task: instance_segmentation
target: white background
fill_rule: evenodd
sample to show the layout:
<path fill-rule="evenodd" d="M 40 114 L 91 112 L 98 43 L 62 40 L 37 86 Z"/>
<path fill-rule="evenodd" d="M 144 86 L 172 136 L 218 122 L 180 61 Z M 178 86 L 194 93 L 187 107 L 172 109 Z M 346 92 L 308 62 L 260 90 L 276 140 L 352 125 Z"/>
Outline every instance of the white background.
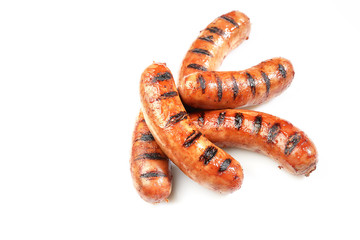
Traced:
<path fill-rule="evenodd" d="M 360 22 L 357 1 L 223 1 L 62 1 L 0 1 L 0 239 L 251 239 L 359 239 L 360 206 L 359 185 L 359 85 L 360 77 L 359 62 Z M 153 205 L 143 201 L 133 187 L 129 170 L 132 131 L 140 106 L 138 87 L 141 72 L 154 61 L 165 62 L 176 77 L 186 52 L 201 30 L 215 18 L 232 10 L 240 10 L 250 17 L 252 25 L 250 38 L 227 57 L 219 70 L 243 70 L 271 57 L 282 56 L 292 61 L 296 73 L 292 84 L 283 94 L 267 103 L 251 108 L 278 116 L 289 121 L 306 132 L 315 143 L 319 153 L 318 169 L 307 178 L 294 176 L 278 168 L 274 161 L 259 154 L 237 149 L 225 149 L 242 164 L 245 176 L 242 188 L 231 195 L 220 195 L 204 188 L 189 179 L 175 167 L 173 191 L 168 203 Z"/>

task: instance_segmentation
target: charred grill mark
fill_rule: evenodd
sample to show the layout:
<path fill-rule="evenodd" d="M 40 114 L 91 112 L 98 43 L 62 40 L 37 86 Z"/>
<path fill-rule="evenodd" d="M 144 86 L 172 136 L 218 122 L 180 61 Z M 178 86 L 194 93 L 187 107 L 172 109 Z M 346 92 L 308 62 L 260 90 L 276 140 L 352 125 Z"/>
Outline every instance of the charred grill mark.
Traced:
<path fill-rule="evenodd" d="M 208 35 L 210 36 L 199 37 L 200 40 L 206 41 L 211 43 L 214 44 L 213 37 L 212 35 Z"/>
<path fill-rule="evenodd" d="M 267 142 L 270 143 L 274 143 L 275 138 L 276 138 L 280 131 L 280 125 L 279 123 L 275 123 L 270 129 L 267 136 Z"/>
<path fill-rule="evenodd" d="M 205 49 L 196 48 L 189 51 L 192 51 L 190 52 L 206 55 L 212 57 L 213 57 L 213 56 L 209 51 Z"/>
<path fill-rule="evenodd" d="M 218 171 L 220 172 L 224 172 L 229 166 L 231 162 L 231 159 L 225 159 L 221 165 Z"/>
<path fill-rule="evenodd" d="M 223 16 L 219 17 L 231 23 L 237 28 L 239 27 L 238 23 L 232 18 L 228 16 L 224 15 Z"/>
<path fill-rule="evenodd" d="M 166 127 L 168 127 L 177 123 L 183 120 L 188 118 L 188 116 L 186 112 L 184 111 L 182 111 L 176 114 L 171 116 L 165 126 Z"/>
<path fill-rule="evenodd" d="M 261 128 L 262 122 L 262 116 L 258 115 L 259 116 L 256 116 L 254 121 L 253 128 L 253 133 L 258 134 Z"/>
<path fill-rule="evenodd" d="M 202 94 L 205 94 L 206 84 L 205 80 L 201 74 L 199 74 L 197 80 L 199 83 L 202 90 Z"/>
<path fill-rule="evenodd" d="M 283 78 L 286 78 L 287 73 L 283 65 L 279 64 L 278 65 L 278 69 L 281 74 Z"/>
<path fill-rule="evenodd" d="M 218 93 L 217 91 L 218 101 L 220 102 L 222 98 L 222 81 L 220 77 L 216 74 L 215 76 L 216 76 L 217 85 Z"/>
<path fill-rule="evenodd" d="M 220 112 L 217 120 L 217 125 L 218 127 L 222 125 L 224 121 L 226 113 L 226 111 L 222 112 Z"/>
<path fill-rule="evenodd" d="M 209 27 L 211 28 L 206 28 L 206 30 L 211 31 L 209 32 L 214 33 L 221 36 L 225 36 L 223 35 L 225 34 L 223 30 L 216 27 Z"/>
<path fill-rule="evenodd" d="M 248 73 L 246 73 L 248 82 L 251 89 L 252 95 L 255 96 L 256 92 L 256 86 L 255 81 L 252 76 Z"/>
<path fill-rule="evenodd" d="M 237 82 L 234 76 L 232 75 L 231 74 L 233 86 L 232 88 L 233 92 L 233 99 L 235 100 L 238 94 L 239 90 L 239 88 Z"/>
<path fill-rule="evenodd" d="M 187 68 L 191 68 L 202 71 L 207 71 L 207 68 L 203 66 L 198 64 L 192 63 L 191 65 L 190 63 L 187 67 Z"/>
<path fill-rule="evenodd" d="M 141 137 L 136 140 L 137 141 L 146 141 L 144 142 L 149 141 L 154 141 L 154 138 L 152 134 L 150 133 L 152 132 L 147 132 L 143 134 L 142 133 Z"/>
<path fill-rule="evenodd" d="M 141 178 L 145 178 L 160 177 L 167 177 L 165 176 L 167 175 L 162 172 L 152 171 L 150 172 L 144 173 L 140 175 Z"/>
<path fill-rule="evenodd" d="M 239 130 L 241 128 L 243 120 L 244 117 L 242 113 L 236 113 L 235 116 L 234 125 L 237 130 Z"/>
<path fill-rule="evenodd" d="M 193 130 L 193 132 L 186 138 L 184 143 L 183 144 L 184 147 L 187 148 L 191 146 L 202 134 L 203 133 Z"/>
<path fill-rule="evenodd" d="M 207 147 L 203 154 L 200 156 L 199 160 L 203 162 L 205 166 L 206 165 L 207 165 L 216 154 L 218 150 L 218 149 L 212 146 L 208 146 L 210 147 Z"/>
<path fill-rule="evenodd" d="M 154 77 L 152 81 L 154 82 L 159 81 L 163 81 L 167 80 L 172 79 L 172 74 L 169 72 L 161 72 L 159 73 Z"/>
<path fill-rule="evenodd" d="M 169 159 L 165 156 L 159 153 L 143 153 L 145 154 L 141 154 L 137 156 L 134 160 L 140 160 L 144 159 L 155 160 L 165 160 Z"/>
<path fill-rule="evenodd" d="M 176 91 L 169 91 L 171 92 L 167 92 L 165 93 L 160 95 L 160 97 L 156 100 L 161 100 L 171 98 L 179 95 L 178 94 Z"/>
<path fill-rule="evenodd" d="M 269 94 L 270 88 L 271 85 L 270 80 L 266 73 L 262 71 L 261 70 L 261 74 L 266 85 L 266 96 L 270 95 Z"/>
<path fill-rule="evenodd" d="M 198 120 L 198 124 L 199 126 L 203 126 L 204 125 L 204 121 L 205 113 L 203 112 L 201 112 L 199 117 Z"/>
<path fill-rule="evenodd" d="M 291 153 L 300 141 L 301 139 L 301 135 L 298 133 L 294 133 L 296 134 L 291 135 L 288 140 L 286 144 L 285 149 L 284 151 L 285 155 L 290 155 Z"/>

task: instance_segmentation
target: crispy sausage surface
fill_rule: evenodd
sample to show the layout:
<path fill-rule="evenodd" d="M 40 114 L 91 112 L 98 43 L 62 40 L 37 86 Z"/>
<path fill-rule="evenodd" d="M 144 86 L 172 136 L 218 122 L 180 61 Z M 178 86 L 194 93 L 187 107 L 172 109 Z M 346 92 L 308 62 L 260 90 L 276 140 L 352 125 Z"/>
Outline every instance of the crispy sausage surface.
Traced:
<path fill-rule="evenodd" d="M 209 109 L 215 109 L 234 108 L 244 106 L 256 105 L 268 100 L 278 95 L 289 86 L 294 76 L 294 72 L 292 64 L 287 60 L 283 58 L 276 58 L 265 61 L 253 67 L 243 71 L 214 72 L 221 64 L 226 55 L 248 37 L 250 30 L 250 22 L 247 16 L 237 11 L 233 11 L 217 18 L 202 31 L 197 39 L 193 42 L 182 63 L 179 79 L 179 92 L 182 99 L 185 104 L 194 108 Z"/>
<path fill-rule="evenodd" d="M 212 143 L 199 132 L 192 123 L 179 97 L 174 80 L 170 71 L 165 64 L 152 64 L 142 73 L 140 84 L 140 93 L 143 113 L 147 124 L 152 134 L 162 150 L 172 161 L 176 165 L 189 177 L 200 184 L 210 189 L 225 193 L 226 192 L 232 192 L 240 188 L 243 180 L 243 172 L 239 163 L 228 154 Z"/>
<path fill-rule="evenodd" d="M 132 149 L 130 161 L 130 167 L 133 183 L 141 198 L 150 203 L 157 203 L 165 200 L 166 201 L 171 192 L 172 186 L 172 181 L 171 166 L 167 157 L 160 148 L 153 137 L 145 122 L 142 112 L 141 110 L 136 122 L 132 142 Z"/>
<path fill-rule="evenodd" d="M 186 77 L 182 82 L 180 86 L 182 100 L 188 105 L 196 108 L 211 109 L 236 108 L 235 107 L 256 105 L 266 101 L 278 95 L 286 89 L 290 84 L 294 76 L 294 71 L 291 62 L 283 58 L 275 58 L 263 62 L 255 66 L 243 71 L 236 71 L 216 72 L 212 71 L 202 72 L 197 72 Z"/>
<path fill-rule="evenodd" d="M 219 67 L 226 56 L 230 51 L 240 45 L 244 40 L 248 39 L 250 31 L 250 19 L 244 14 L 238 11 L 232 11 L 217 18 L 204 29 L 200 33 L 197 39 L 193 42 L 182 63 L 179 79 L 179 90 L 181 95 L 181 85 L 183 78 L 195 72 L 213 70 Z"/>
<path fill-rule="evenodd" d="M 190 114 L 191 121 L 209 140 L 221 147 L 237 147 L 260 152 L 278 161 L 280 165 L 295 175 L 304 175 L 308 176 L 311 172 L 315 170 L 317 162 L 317 151 L 313 142 L 309 139 L 305 133 L 287 121 L 269 114 L 250 110 L 230 109 L 225 110 L 206 111 Z"/>

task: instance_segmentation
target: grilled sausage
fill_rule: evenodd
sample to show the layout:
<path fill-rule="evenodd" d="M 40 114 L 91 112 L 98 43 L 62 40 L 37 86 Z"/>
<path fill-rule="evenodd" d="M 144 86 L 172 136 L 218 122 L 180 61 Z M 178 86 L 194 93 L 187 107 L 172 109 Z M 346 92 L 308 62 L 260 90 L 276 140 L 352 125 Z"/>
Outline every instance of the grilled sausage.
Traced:
<path fill-rule="evenodd" d="M 162 151 L 154 139 L 145 122 L 142 112 L 141 111 L 136 122 L 132 142 L 132 150 L 130 162 L 130 167 L 133 183 L 141 198 L 150 203 L 157 203 L 165 200 L 166 201 L 171 192 L 172 186 L 172 176 L 169 161 L 166 155 Z"/>
<path fill-rule="evenodd" d="M 240 188 L 243 180 L 243 172 L 239 163 L 228 154 L 205 138 L 195 127 L 191 122 L 189 117 L 179 97 L 174 80 L 170 71 L 165 64 L 157 64 L 153 63 L 142 73 L 140 84 L 140 92 L 142 107 L 142 111 L 147 124 L 152 134 L 162 150 L 172 161 L 176 165 L 189 177 L 200 184 L 210 189 L 225 193 L 232 192 Z"/>
<path fill-rule="evenodd" d="M 294 76 L 294 72 L 291 62 L 283 58 L 276 58 L 265 61 L 256 66 L 243 71 L 217 72 L 212 72 L 218 68 L 229 51 L 235 48 L 248 37 L 250 30 L 250 22 L 247 16 L 237 11 L 234 11 L 221 16 L 208 25 L 200 34 L 198 38 L 192 44 L 183 61 L 179 78 L 179 93 L 184 103 L 189 106 L 197 108 L 208 109 L 215 109 L 234 108 L 242 106 L 247 106 L 259 104 L 278 95 L 289 86 Z"/>
<path fill-rule="evenodd" d="M 211 141 L 221 147 L 236 147 L 250 150 L 262 153 L 278 161 L 280 165 L 295 175 L 304 175 L 309 176 L 310 173 L 315 170 L 317 162 L 317 152 L 315 146 L 305 133 L 288 122 L 272 115 L 256 111 L 235 109 L 228 109 L 226 110 L 204 111 L 190 114 L 190 118 L 192 122 L 198 129 L 203 134 Z"/>
<path fill-rule="evenodd" d="M 244 40 L 248 39 L 250 31 L 250 20 L 246 15 L 238 11 L 232 11 L 217 18 L 204 29 L 193 43 L 186 55 L 182 63 L 179 80 L 180 86 L 179 93 L 182 95 L 181 87 L 183 78 L 193 73 L 201 71 L 208 71 L 216 69 L 221 65 L 222 61 L 230 51 L 240 45 Z"/>
<path fill-rule="evenodd" d="M 185 77 L 179 87 L 179 91 L 182 99 L 187 105 L 197 108 L 208 109 L 213 109 L 236 108 L 242 106 L 247 106 L 256 105 L 266 101 L 278 95 L 286 89 L 290 84 L 294 76 L 294 71 L 291 62 L 283 58 L 275 58 L 263 62 L 253 67 L 243 71 L 216 72 L 212 71 L 202 72 L 196 72 Z"/>

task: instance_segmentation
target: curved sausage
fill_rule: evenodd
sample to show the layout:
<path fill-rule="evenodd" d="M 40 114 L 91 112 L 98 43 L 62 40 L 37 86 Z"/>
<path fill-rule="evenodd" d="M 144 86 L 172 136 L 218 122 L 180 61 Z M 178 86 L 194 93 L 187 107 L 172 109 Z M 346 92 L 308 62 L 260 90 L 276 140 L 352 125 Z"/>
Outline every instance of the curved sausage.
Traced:
<path fill-rule="evenodd" d="M 239 163 L 228 154 L 212 143 L 199 132 L 191 122 L 179 97 L 174 80 L 170 71 L 165 64 L 152 64 L 142 73 L 140 84 L 140 92 L 142 107 L 142 111 L 147 124 L 156 141 L 165 154 L 170 158 L 175 165 L 193 180 L 210 189 L 224 193 L 232 192 L 240 188 L 243 180 L 243 172 Z"/>
<path fill-rule="evenodd" d="M 230 109 L 225 110 L 205 111 L 190 114 L 190 118 L 193 124 L 211 141 L 221 147 L 236 147 L 250 150 L 262 153 L 278 161 L 280 165 L 295 175 L 303 175 L 307 176 L 316 169 L 317 159 L 317 151 L 313 143 L 304 132 L 297 128 L 287 121 L 269 114 L 250 110 Z"/>
<path fill-rule="evenodd" d="M 294 71 L 291 62 L 283 58 L 275 58 L 263 62 L 255 66 L 243 71 L 216 72 L 212 71 L 204 72 L 197 72 L 187 76 L 182 82 L 179 88 L 182 100 L 188 105 L 192 107 L 206 109 L 215 109 L 234 108 L 255 105 L 262 103 L 278 95 L 286 89 L 291 83 L 294 76 Z"/>
<path fill-rule="evenodd" d="M 202 31 L 197 39 L 193 42 L 182 63 L 179 79 L 179 93 L 184 103 L 189 106 L 196 108 L 207 109 L 215 109 L 234 108 L 244 106 L 256 105 L 268 100 L 278 95 L 289 86 L 294 76 L 294 72 L 292 64 L 287 60 L 283 58 L 276 58 L 265 61 L 256 66 L 243 71 L 214 72 L 220 65 L 227 54 L 241 43 L 245 39 L 247 39 L 250 31 L 250 22 L 247 16 L 237 11 L 233 11 L 217 18 Z"/>
<path fill-rule="evenodd" d="M 179 93 L 182 94 L 181 85 L 183 78 L 193 73 L 201 71 L 208 71 L 216 69 L 221 65 L 222 61 L 230 51 L 240 45 L 243 41 L 248 39 L 251 27 L 249 18 L 244 14 L 238 11 L 232 11 L 217 18 L 204 29 L 200 33 L 197 39 L 193 42 L 182 63 L 180 71 L 179 83 L 180 83 Z"/>
<path fill-rule="evenodd" d="M 171 192 L 172 186 L 172 180 L 171 167 L 168 159 L 155 141 L 145 122 L 142 112 L 140 112 L 135 125 L 132 142 L 132 149 L 130 163 L 130 167 L 133 183 L 141 198 L 150 203 L 157 203 L 162 201 L 166 201 Z"/>

